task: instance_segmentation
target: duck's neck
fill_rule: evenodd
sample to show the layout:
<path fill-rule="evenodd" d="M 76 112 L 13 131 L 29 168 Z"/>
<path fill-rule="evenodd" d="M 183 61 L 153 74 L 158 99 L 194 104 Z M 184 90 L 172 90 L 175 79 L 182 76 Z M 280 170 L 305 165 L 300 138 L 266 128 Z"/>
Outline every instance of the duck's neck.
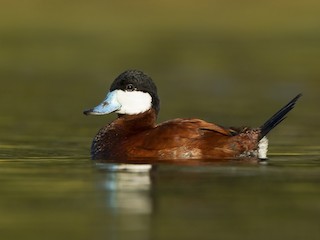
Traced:
<path fill-rule="evenodd" d="M 132 115 L 118 114 L 118 118 L 116 121 L 120 123 L 122 123 L 118 125 L 125 127 L 128 130 L 136 131 L 140 131 L 144 129 L 154 128 L 156 124 L 156 120 L 157 116 L 156 112 L 153 108 L 141 114 Z"/>

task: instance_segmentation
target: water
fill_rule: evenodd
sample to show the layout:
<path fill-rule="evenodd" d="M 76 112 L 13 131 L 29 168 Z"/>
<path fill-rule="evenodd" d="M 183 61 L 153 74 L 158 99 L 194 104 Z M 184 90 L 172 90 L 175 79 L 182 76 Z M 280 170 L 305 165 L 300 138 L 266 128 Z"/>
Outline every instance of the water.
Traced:
<path fill-rule="evenodd" d="M 285 156 L 276 156 L 270 165 L 223 164 L 195 167 L 163 165 L 143 170 L 133 170 L 128 166 L 116 169 L 119 165 L 93 163 L 86 159 L 29 159 L 1 160 L 1 196 L 0 202 L 1 216 L 1 234 L 4 239 L 16 239 L 22 237 L 26 239 L 106 239 L 193 239 L 197 237 L 203 239 L 300 239 L 304 237 L 311 239 L 317 239 L 319 235 L 318 223 L 320 206 L 319 201 L 320 191 L 318 185 L 320 180 L 318 158 L 314 158 L 303 162 L 295 157 Z"/>
<path fill-rule="evenodd" d="M 318 25 L 319 19 L 319 3 L 311 0 L 292 4 L 288 11 L 288 1 L 278 1 L 276 10 L 273 1 L 262 3 L 254 1 L 238 4 L 234 2 L 204 1 L 195 5 L 188 1 L 167 4 L 162 2 L 152 4 L 143 0 L 133 4 L 116 1 L 64 2 L 44 3 L 32 0 L 25 3 L 14 1 L 3 3 L 0 12 L 0 110 L 0 231 L 1 239 L 168 239 L 318 239 L 320 214 L 320 157 L 319 66 L 320 50 Z M 97 130 L 116 116 L 88 117 L 82 115 L 83 110 L 94 106 L 104 98 L 110 83 L 118 74 L 128 68 L 138 68 L 150 74 L 158 85 L 161 104 L 159 122 L 177 117 L 196 117 L 227 126 L 258 126 L 298 93 L 302 92 L 303 96 L 285 121 L 270 133 L 269 161 L 259 164 L 230 162 L 193 166 L 162 164 L 135 169 L 131 167 L 90 161 L 89 152 L 92 139 Z"/>

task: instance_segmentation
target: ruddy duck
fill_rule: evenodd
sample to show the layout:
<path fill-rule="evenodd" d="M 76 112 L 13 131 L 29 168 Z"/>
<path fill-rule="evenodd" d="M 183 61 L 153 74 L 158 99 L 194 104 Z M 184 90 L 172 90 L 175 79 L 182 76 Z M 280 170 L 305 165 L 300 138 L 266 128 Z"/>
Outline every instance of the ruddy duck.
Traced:
<path fill-rule="evenodd" d="M 112 84 L 109 92 L 101 104 L 89 110 L 84 111 L 84 115 L 102 115 L 114 112 L 118 114 L 118 118 L 101 129 L 94 138 L 91 149 L 91 153 L 92 159 L 97 160 L 126 161 L 142 159 L 150 159 L 155 161 L 162 160 L 182 160 L 191 159 L 218 160 L 255 158 L 265 159 L 267 151 L 268 143 L 266 136 L 272 129 L 285 119 L 287 113 L 294 107 L 296 102 L 301 97 L 301 93 L 295 97 L 268 120 L 260 127 L 256 128 L 240 127 L 242 128 L 225 128 L 221 126 L 198 119 L 175 119 L 164 122 L 160 124 L 155 124 L 160 107 L 160 101 L 157 92 L 157 87 L 149 76 L 142 72 L 137 70 L 128 70 L 119 75 Z"/>

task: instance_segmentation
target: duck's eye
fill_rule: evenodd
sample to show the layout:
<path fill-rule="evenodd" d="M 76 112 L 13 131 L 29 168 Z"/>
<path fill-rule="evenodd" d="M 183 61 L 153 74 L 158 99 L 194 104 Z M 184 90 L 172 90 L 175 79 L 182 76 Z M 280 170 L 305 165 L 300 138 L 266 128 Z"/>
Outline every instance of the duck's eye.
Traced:
<path fill-rule="evenodd" d="M 135 88 L 133 84 L 127 84 L 126 87 L 127 92 L 128 91 L 132 91 L 136 89 Z"/>

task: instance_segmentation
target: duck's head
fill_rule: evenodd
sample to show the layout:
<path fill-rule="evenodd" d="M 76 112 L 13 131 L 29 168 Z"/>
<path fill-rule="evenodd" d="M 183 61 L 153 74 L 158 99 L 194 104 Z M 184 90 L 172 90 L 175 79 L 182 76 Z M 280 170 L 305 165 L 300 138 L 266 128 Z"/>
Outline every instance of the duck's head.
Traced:
<path fill-rule="evenodd" d="M 114 112 L 119 114 L 128 115 L 135 115 L 143 113 L 153 108 L 157 114 L 160 108 L 160 102 L 157 94 L 157 90 L 156 86 L 150 77 L 141 71 L 135 70 L 127 70 L 121 74 L 116 78 L 112 84 L 106 97 L 99 105 L 91 109 L 84 111 L 84 115 L 103 115 L 108 114 Z"/>

